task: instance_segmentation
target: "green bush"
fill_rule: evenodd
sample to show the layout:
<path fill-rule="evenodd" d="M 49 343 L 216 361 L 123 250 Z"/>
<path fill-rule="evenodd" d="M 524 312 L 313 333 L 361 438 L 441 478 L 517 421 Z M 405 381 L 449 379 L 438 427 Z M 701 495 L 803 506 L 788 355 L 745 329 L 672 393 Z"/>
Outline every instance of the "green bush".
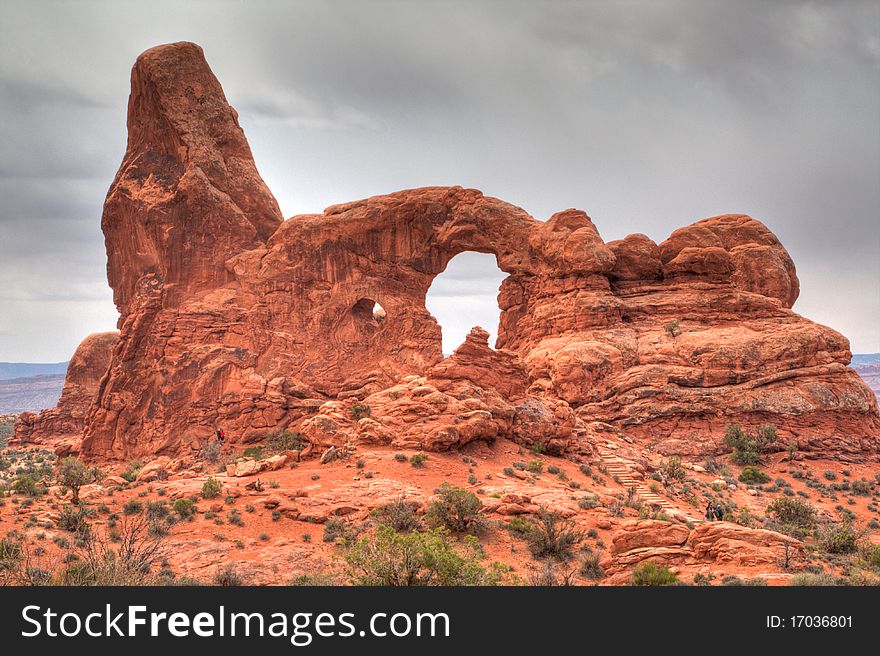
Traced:
<path fill-rule="evenodd" d="M 371 409 L 369 405 L 365 403 L 355 402 L 351 407 L 351 413 L 353 417 L 356 421 L 362 418 L 371 416 Z"/>
<path fill-rule="evenodd" d="M 734 463 L 741 465 L 755 465 L 761 463 L 761 454 L 768 450 L 778 437 L 774 426 L 770 424 L 763 425 L 756 430 L 746 434 L 738 424 L 732 424 L 727 427 L 725 435 L 725 444 L 732 449 L 731 458 Z"/>
<path fill-rule="evenodd" d="M 550 558 L 561 561 L 569 560 L 573 556 L 573 551 L 584 539 L 584 532 L 577 530 L 573 520 L 562 518 L 559 513 L 541 509 L 528 537 L 529 550 L 535 558 Z"/>
<path fill-rule="evenodd" d="M 88 514 L 83 508 L 66 505 L 62 510 L 57 525 L 59 529 L 86 536 L 89 532 Z"/>
<path fill-rule="evenodd" d="M 365 536 L 350 547 L 345 555 L 348 574 L 353 585 L 380 586 L 444 586 L 495 585 L 499 583 L 500 573 L 496 568 L 488 570 L 479 564 L 473 554 L 459 554 L 453 547 L 442 530 L 414 531 L 407 534 L 401 534 L 386 526 L 379 526 L 374 536 Z"/>
<path fill-rule="evenodd" d="M 175 512 L 182 518 L 190 517 L 194 512 L 194 504 L 192 500 L 184 498 L 176 500 L 173 507 Z"/>
<path fill-rule="evenodd" d="M 88 468 L 82 462 L 75 458 L 69 456 L 62 459 L 59 464 L 56 476 L 60 487 L 71 490 L 71 501 L 73 505 L 79 505 L 79 492 L 81 487 L 92 482 L 98 478 L 100 472 L 95 468 Z"/>
<path fill-rule="evenodd" d="M 377 508 L 371 512 L 371 516 L 380 524 L 391 527 L 398 532 L 404 532 L 414 530 L 419 528 L 421 522 L 416 512 L 419 506 L 418 502 L 408 502 L 402 497 L 393 502 Z"/>
<path fill-rule="evenodd" d="M 741 482 L 749 484 L 763 484 L 770 481 L 770 476 L 758 468 L 750 465 L 744 467 L 737 479 Z"/>
<path fill-rule="evenodd" d="M 123 513 L 126 515 L 133 515 L 140 514 L 143 510 L 143 504 L 136 499 L 131 499 L 124 504 L 123 509 Z"/>
<path fill-rule="evenodd" d="M 461 488 L 455 487 L 446 482 L 434 491 L 438 496 L 429 504 L 426 515 L 427 524 L 432 528 L 443 527 L 456 533 L 475 533 L 485 528 L 485 520 L 481 513 L 483 504 L 475 494 Z"/>
<path fill-rule="evenodd" d="M 129 482 L 134 482 L 138 474 L 144 465 L 138 461 L 133 461 L 128 464 L 126 468 L 120 475 L 120 477 Z"/>
<path fill-rule="evenodd" d="M 324 525 L 323 542 L 352 542 L 357 536 L 358 532 L 346 522 L 339 518 L 329 518 Z"/>
<path fill-rule="evenodd" d="M 420 468 L 424 466 L 424 462 L 428 459 L 427 455 L 423 453 L 418 453 L 413 455 L 410 459 L 410 464 L 414 467 Z"/>
<path fill-rule="evenodd" d="M 829 526 L 824 529 L 821 536 L 821 543 L 822 547 L 826 552 L 834 554 L 840 554 L 853 553 L 858 550 L 859 535 L 851 523 L 847 522 Z"/>
<path fill-rule="evenodd" d="M 242 456 L 246 458 L 251 458 L 255 460 L 261 460 L 263 457 L 263 447 L 259 446 L 254 446 L 246 448 L 242 453 Z"/>
<path fill-rule="evenodd" d="M 534 474 L 540 474 L 543 470 L 543 462 L 539 460 L 531 460 L 527 465 L 526 469 L 530 472 Z"/>
<path fill-rule="evenodd" d="M 822 586 L 824 587 L 841 585 L 844 581 L 830 574 L 824 573 L 801 573 L 793 576 L 789 581 L 789 586 L 808 586 L 815 587 Z"/>
<path fill-rule="evenodd" d="M 657 565 L 651 562 L 645 562 L 633 571 L 632 580 L 632 584 L 638 586 L 663 586 L 677 584 L 679 581 L 677 577 L 668 567 L 661 565 Z"/>
<path fill-rule="evenodd" d="M 671 456 L 668 460 L 663 463 L 660 468 L 660 473 L 664 480 L 671 481 L 684 480 L 686 477 L 686 471 L 682 465 L 680 457 L 676 456 Z"/>
<path fill-rule="evenodd" d="M 210 477 L 204 482 L 201 492 L 201 496 L 205 499 L 210 499 L 219 497 L 222 493 L 222 484 L 217 479 Z"/>
<path fill-rule="evenodd" d="M 302 451 L 307 441 L 302 435 L 294 431 L 286 430 L 270 434 L 267 440 L 268 447 L 274 452 L 293 451 Z"/>
<path fill-rule="evenodd" d="M 12 486 L 13 491 L 19 494 L 31 497 L 35 497 L 44 494 L 46 490 L 42 485 L 39 478 L 33 474 L 24 474 L 15 479 Z"/>
<path fill-rule="evenodd" d="M 816 510 L 812 505 L 799 498 L 781 497 L 776 499 L 768 506 L 767 510 L 780 525 L 780 530 L 787 534 L 801 537 L 816 526 Z"/>

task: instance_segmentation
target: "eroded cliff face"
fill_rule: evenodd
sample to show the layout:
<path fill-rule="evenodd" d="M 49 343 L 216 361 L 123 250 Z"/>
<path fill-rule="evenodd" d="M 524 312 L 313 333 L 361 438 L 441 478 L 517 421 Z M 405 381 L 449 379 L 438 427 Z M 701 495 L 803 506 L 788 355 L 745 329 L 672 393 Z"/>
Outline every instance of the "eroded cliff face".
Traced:
<path fill-rule="evenodd" d="M 259 176 L 235 115 L 197 45 L 173 44 L 146 51 L 133 67 L 128 147 L 121 169 L 109 192 L 102 222 L 108 251 L 108 277 L 121 313 L 119 339 L 100 387 L 85 413 L 82 452 L 91 456 L 129 458 L 146 454 L 187 452 L 222 427 L 233 442 L 253 441 L 283 427 L 295 428 L 319 445 L 364 441 L 442 450 L 503 435 L 524 444 L 540 443 L 557 452 L 589 452 L 595 431 L 620 430 L 667 453 L 715 453 L 727 423 L 774 423 L 785 440 L 807 451 L 865 456 L 880 450 L 880 425 L 875 397 L 848 366 L 850 354 L 846 338 L 791 311 L 800 287 L 790 256 L 762 223 L 743 215 L 715 216 L 678 230 L 659 246 L 642 234 L 606 244 L 586 213 L 570 208 L 541 223 L 518 207 L 459 186 L 415 189 L 330 207 L 321 215 L 297 216 L 282 222 L 274 199 Z M 495 254 L 499 268 L 508 273 L 498 297 L 501 314 L 496 352 L 477 329 L 455 354 L 443 360 L 439 325 L 424 307 L 427 288 L 453 257 L 465 250 Z M 22 434 L 43 430 L 38 419 L 21 429 Z"/>
<path fill-rule="evenodd" d="M 61 396 L 56 407 L 36 413 L 21 413 L 15 426 L 15 432 L 10 444 L 22 445 L 30 443 L 53 442 L 64 451 L 77 450 L 85 427 L 85 417 L 92 404 L 97 398 L 101 381 L 108 370 L 113 351 L 119 340 L 119 332 L 94 333 L 86 337 L 70 359 Z"/>

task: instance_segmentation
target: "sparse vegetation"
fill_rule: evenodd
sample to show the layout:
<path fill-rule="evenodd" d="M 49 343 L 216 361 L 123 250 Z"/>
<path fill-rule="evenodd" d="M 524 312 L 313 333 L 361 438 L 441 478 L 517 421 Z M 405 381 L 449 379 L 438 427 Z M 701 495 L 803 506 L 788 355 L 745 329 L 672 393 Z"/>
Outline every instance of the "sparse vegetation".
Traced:
<path fill-rule="evenodd" d="M 58 467 L 57 476 L 58 483 L 63 489 L 70 490 L 71 494 L 71 501 L 73 505 L 79 505 L 79 492 L 82 486 L 86 485 L 98 479 L 100 473 L 97 468 L 89 468 L 79 460 L 73 457 L 65 457 L 60 462 Z"/>
<path fill-rule="evenodd" d="M 421 523 L 420 519 L 416 513 L 419 504 L 416 502 L 408 502 L 402 497 L 391 503 L 380 507 L 372 511 L 371 516 L 380 524 L 391 527 L 398 532 L 405 532 L 418 529 Z"/>
<path fill-rule="evenodd" d="M 483 530 L 486 526 L 485 520 L 481 513 L 482 503 L 476 495 L 466 490 L 453 486 L 448 483 L 444 483 L 434 491 L 437 497 L 429 504 L 426 515 L 427 524 L 433 528 L 444 527 L 452 532 L 473 534 Z"/>
<path fill-rule="evenodd" d="M 673 585 L 679 583 L 677 576 L 667 567 L 650 562 L 645 562 L 634 570 L 632 576 L 632 584 L 638 586 L 660 586 Z"/>
<path fill-rule="evenodd" d="M 816 527 L 816 509 L 810 504 L 799 498 L 780 497 L 774 500 L 768 507 L 768 511 L 775 519 L 781 532 L 800 538 Z"/>
<path fill-rule="evenodd" d="M 743 468 L 738 478 L 738 481 L 749 484 L 758 484 L 758 485 L 766 483 L 770 480 L 770 476 L 757 467 L 749 465 Z"/>
<path fill-rule="evenodd" d="M 538 514 L 537 520 L 528 535 L 528 544 L 530 551 L 535 558 L 550 558 L 561 561 L 569 560 L 572 556 L 574 549 L 584 540 L 584 533 L 578 529 L 572 520 L 563 518 L 559 513 L 542 509 Z"/>
<path fill-rule="evenodd" d="M 204 482 L 201 492 L 202 498 L 209 499 L 218 498 L 222 493 L 222 484 L 217 479 L 210 477 Z"/>
<path fill-rule="evenodd" d="M 378 586 L 433 586 L 496 585 L 500 580 L 504 570 L 498 566 L 488 570 L 479 563 L 475 553 L 460 554 L 456 551 L 443 531 L 439 529 L 401 534 L 386 526 L 379 526 L 374 536 L 364 536 L 349 548 L 345 555 L 349 578 L 354 585 Z"/>
<path fill-rule="evenodd" d="M 732 449 L 730 456 L 734 463 L 740 465 L 756 465 L 761 463 L 761 455 L 769 449 L 777 440 L 776 428 L 770 424 L 762 425 L 756 430 L 748 433 L 744 432 L 741 426 L 737 424 L 732 424 L 727 427 L 725 438 L 725 444 Z"/>

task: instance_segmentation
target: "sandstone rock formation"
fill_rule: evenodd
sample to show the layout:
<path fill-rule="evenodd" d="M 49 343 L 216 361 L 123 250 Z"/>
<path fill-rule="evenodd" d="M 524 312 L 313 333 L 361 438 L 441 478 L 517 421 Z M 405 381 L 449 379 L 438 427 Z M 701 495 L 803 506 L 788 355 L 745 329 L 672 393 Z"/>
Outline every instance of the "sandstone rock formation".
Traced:
<path fill-rule="evenodd" d="M 11 443 L 20 445 L 31 442 L 70 440 L 76 447 L 84 429 L 86 413 L 97 397 L 100 382 L 108 369 L 113 351 L 119 339 L 119 332 L 113 332 L 89 334 L 78 347 L 69 362 L 65 382 L 61 396 L 56 407 L 44 410 L 39 413 L 22 413 L 19 417 Z"/>
<path fill-rule="evenodd" d="M 636 520 L 627 523 L 613 536 L 610 552 L 602 563 L 612 585 L 628 583 L 631 568 L 645 561 L 671 566 L 695 564 L 731 565 L 741 567 L 775 569 L 784 561 L 792 568 L 804 563 L 803 543 L 783 534 L 763 529 L 754 529 L 727 522 L 703 523 L 692 530 L 683 525 L 654 520 Z"/>
<path fill-rule="evenodd" d="M 712 217 L 680 229 L 659 245 L 642 234 L 606 244 L 586 213 L 570 208 L 541 223 L 518 207 L 459 186 L 415 189 L 329 207 L 323 214 L 297 216 L 282 222 L 277 205 L 259 176 L 235 115 L 197 45 L 173 44 L 146 51 L 134 66 L 129 107 L 129 142 L 122 166 L 108 193 L 102 222 L 108 251 L 108 276 L 120 314 L 120 335 L 107 374 L 85 414 L 82 449 L 86 455 L 125 458 L 149 454 L 182 455 L 223 427 L 232 442 L 253 441 L 282 428 L 297 429 L 318 446 L 369 442 L 445 450 L 504 435 L 528 446 L 537 442 L 555 451 L 590 452 L 590 423 L 603 421 L 665 453 L 716 453 L 727 423 L 774 423 L 785 440 L 804 450 L 861 457 L 880 450 L 880 422 L 875 398 L 849 367 L 849 345 L 845 337 L 791 311 L 800 287 L 790 256 L 766 226 L 744 214 Z M 439 325 L 424 307 L 428 287 L 454 256 L 466 250 L 492 254 L 507 276 L 498 297 L 501 313 L 496 352 L 487 347 L 485 333 L 476 329 L 451 358 L 443 359 Z M 19 427 L 22 440 L 54 430 L 39 418 Z"/>

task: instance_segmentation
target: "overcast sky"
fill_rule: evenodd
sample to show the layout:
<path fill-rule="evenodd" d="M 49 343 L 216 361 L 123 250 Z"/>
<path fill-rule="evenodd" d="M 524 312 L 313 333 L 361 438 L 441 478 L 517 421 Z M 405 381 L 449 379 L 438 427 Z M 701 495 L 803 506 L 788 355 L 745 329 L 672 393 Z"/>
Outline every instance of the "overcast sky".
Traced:
<path fill-rule="evenodd" d="M 519 205 L 541 220 L 568 206 L 586 210 L 607 241 L 642 231 L 659 243 L 675 228 L 718 213 L 743 212 L 762 220 L 779 236 L 796 263 L 802 289 L 796 310 L 849 336 L 854 352 L 880 352 L 880 5 L 876 2 L 497 2 L 124 2 L 0 2 L 0 361 L 65 361 L 86 333 L 114 328 L 116 316 L 106 278 L 100 217 L 103 200 L 123 155 L 130 66 L 140 52 L 156 44 L 187 39 L 199 43 L 240 117 L 260 170 L 286 215 L 320 211 L 331 204 L 423 185 L 461 184 Z M 477 323 L 492 328 L 499 314 L 494 298 L 501 275 L 490 258 L 463 254 L 433 286 L 429 306 L 442 322 L 447 352 Z"/>

